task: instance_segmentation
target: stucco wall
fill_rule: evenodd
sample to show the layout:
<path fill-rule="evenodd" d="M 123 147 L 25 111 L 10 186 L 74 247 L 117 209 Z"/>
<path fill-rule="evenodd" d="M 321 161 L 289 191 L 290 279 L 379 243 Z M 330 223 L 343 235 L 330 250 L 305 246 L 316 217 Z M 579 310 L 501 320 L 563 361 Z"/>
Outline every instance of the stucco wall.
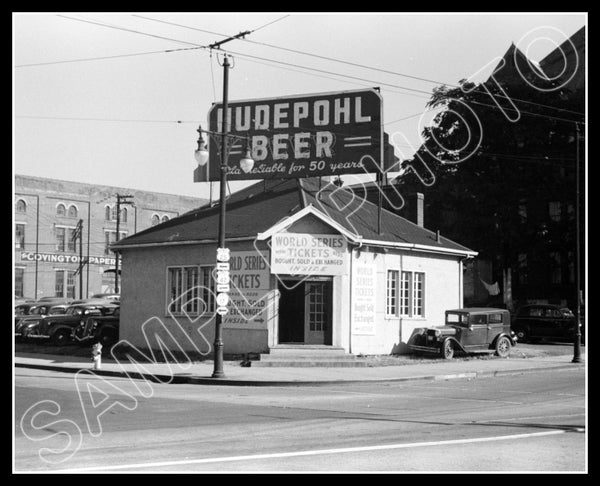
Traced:
<path fill-rule="evenodd" d="M 206 265 L 214 265 L 216 258 L 215 245 L 184 245 L 178 246 L 144 248 L 123 251 L 123 266 L 121 296 L 121 313 L 120 338 L 139 348 L 147 349 L 158 348 L 157 337 L 168 343 L 168 347 L 191 353 L 211 356 L 214 337 L 214 315 L 202 316 L 191 319 L 184 316 L 173 316 L 167 312 L 167 268 L 171 266 Z M 262 329 L 223 328 L 224 354 L 260 353 L 268 350 L 268 331 L 266 323 Z M 252 242 L 228 243 L 231 252 L 253 250 Z"/>
<path fill-rule="evenodd" d="M 359 335 L 352 335 L 351 350 L 353 354 L 400 354 L 408 352 L 407 342 L 415 328 L 443 324 L 445 310 L 463 306 L 460 300 L 459 262 L 458 258 L 422 253 L 414 253 L 406 251 L 389 250 L 388 253 L 375 253 L 373 260 L 377 270 L 375 298 L 376 307 L 375 334 L 371 336 Z M 424 313 L 423 318 L 395 317 L 386 317 L 386 300 L 387 270 L 425 272 Z M 355 253 L 353 261 L 370 257 L 369 252 L 362 252 L 358 258 Z"/>

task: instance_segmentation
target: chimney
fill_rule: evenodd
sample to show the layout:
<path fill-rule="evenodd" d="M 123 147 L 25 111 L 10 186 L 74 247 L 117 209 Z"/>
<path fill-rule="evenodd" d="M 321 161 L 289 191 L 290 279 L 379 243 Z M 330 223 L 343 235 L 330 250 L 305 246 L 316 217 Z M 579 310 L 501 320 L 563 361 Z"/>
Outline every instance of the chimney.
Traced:
<path fill-rule="evenodd" d="M 424 195 L 421 193 L 417 193 L 416 196 L 416 224 L 421 227 L 424 227 Z"/>

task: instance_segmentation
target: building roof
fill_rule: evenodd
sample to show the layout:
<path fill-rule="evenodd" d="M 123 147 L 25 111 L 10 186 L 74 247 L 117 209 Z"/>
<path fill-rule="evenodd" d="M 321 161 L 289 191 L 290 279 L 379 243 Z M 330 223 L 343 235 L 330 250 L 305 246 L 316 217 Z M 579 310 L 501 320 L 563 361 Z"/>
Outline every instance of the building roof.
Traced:
<path fill-rule="evenodd" d="M 342 228 L 350 235 L 370 245 L 397 245 L 402 246 L 417 245 L 416 249 L 445 253 L 476 254 L 467 248 L 443 237 L 438 242 L 436 234 L 384 209 L 381 212 L 381 234 L 378 233 L 378 207 L 355 194 L 350 190 L 314 178 L 310 179 L 292 179 L 280 181 L 265 181 L 252 185 L 233 194 L 226 201 L 226 239 L 253 238 L 284 220 L 309 207 L 325 221 Z M 121 249 L 159 245 L 192 244 L 202 242 L 216 242 L 218 234 L 220 208 L 218 204 L 203 206 L 178 217 L 135 234 L 116 243 L 110 248 Z"/>
<path fill-rule="evenodd" d="M 540 65 L 547 76 L 551 78 L 556 78 L 559 83 L 567 85 L 570 89 L 575 90 L 585 87 L 585 27 L 582 27 L 568 39 L 559 46 L 540 61 Z"/>

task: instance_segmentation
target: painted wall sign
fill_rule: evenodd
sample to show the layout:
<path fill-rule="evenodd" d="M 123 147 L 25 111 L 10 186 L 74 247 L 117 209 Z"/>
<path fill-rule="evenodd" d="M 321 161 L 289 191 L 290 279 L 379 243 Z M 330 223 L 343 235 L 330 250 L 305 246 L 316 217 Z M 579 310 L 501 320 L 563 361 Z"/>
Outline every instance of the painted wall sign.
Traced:
<path fill-rule="evenodd" d="M 352 276 L 352 312 L 351 333 L 355 335 L 375 335 L 376 309 L 376 266 L 371 254 L 363 253 L 360 258 L 353 261 Z"/>
<path fill-rule="evenodd" d="M 347 244 L 345 238 L 340 235 L 317 235 L 305 233 L 277 233 L 271 237 L 271 271 L 276 274 L 301 275 L 343 275 L 347 273 L 347 255 L 346 250 Z"/>
<path fill-rule="evenodd" d="M 78 255 L 71 255 L 48 253 L 22 252 L 20 254 L 21 261 L 36 261 L 54 263 L 73 263 L 77 264 L 81 261 Z M 89 256 L 89 264 L 115 266 L 115 257 L 105 257 Z"/>
<path fill-rule="evenodd" d="M 230 168 L 228 178 L 232 180 L 297 178 L 355 173 L 375 172 L 383 160 L 384 152 L 382 117 L 382 98 L 377 90 L 372 89 L 229 102 L 229 133 L 250 139 L 255 167 L 246 174 L 240 167 L 239 161 L 244 155 L 244 140 L 235 140 L 229 152 L 228 164 Z M 206 177 L 209 181 L 220 180 L 221 142 L 219 137 L 209 140 L 209 160 Z M 222 103 L 215 103 L 209 112 L 209 127 L 211 131 L 222 132 Z"/>
<path fill-rule="evenodd" d="M 267 316 L 267 309 L 271 303 L 270 294 L 270 274 L 268 266 L 263 257 L 255 251 L 231 252 L 230 265 L 230 273 L 229 314 L 223 317 L 223 325 L 232 328 L 266 328 Z"/>

